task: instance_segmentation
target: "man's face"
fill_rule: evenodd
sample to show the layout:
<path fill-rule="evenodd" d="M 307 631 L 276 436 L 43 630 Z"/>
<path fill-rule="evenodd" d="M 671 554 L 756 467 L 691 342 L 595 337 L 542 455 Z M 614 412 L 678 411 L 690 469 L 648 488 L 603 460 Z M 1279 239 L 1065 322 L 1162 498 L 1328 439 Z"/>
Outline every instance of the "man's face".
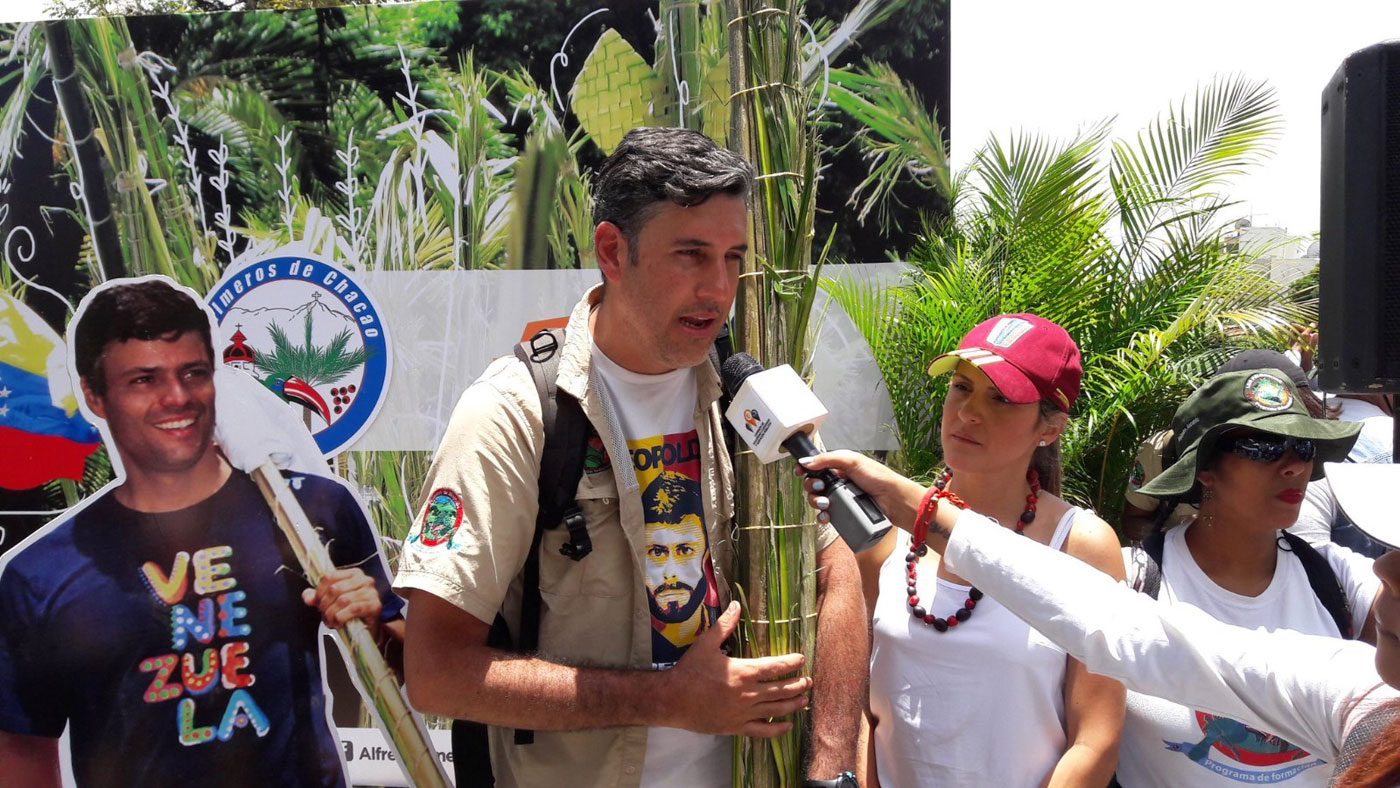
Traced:
<path fill-rule="evenodd" d="M 699 518 L 694 515 L 687 515 L 677 524 L 649 524 L 647 528 L 646 573 L 648 591 L 652 600 L 653 613 L 665 623 L 677 623 L 688 620 L 704 597 L 704 568 L 705 546 L 703 528 Z"/>
<path fill-rule="evenodd" d="M 603 266 L 609 282 L 603 308 L 612 312 L 633 340 L 625 347 L 608 349 L 613 360 L 630 370 L 644 374 L 656 374 L 701 363 L 729 314 L 736 292 L 740 265 L 747 247 L 747 207 L 741 197 L 719 194 L 696 206 L 683 207 L 667 202 L 659 203 L 636 235 L 634 248 L 629 249 L 625 238 L 619 241 L 617 266 Z"/>
<path fill-rule="evenodd" d="M 105 376 L 106 394 L 98 395 L 83 381 L 82 387 L 91 411 L 106 421 L 127 474 L 165 474 L 187 471 L 194 467 L 210 449 L 214 424 L 214 394 L 212 358 L 201 336 L 195 332 L 185 332 L 172 341 L 161 339 L 149 341 L 135 339 L 107 344 L 94 373 Z"/>

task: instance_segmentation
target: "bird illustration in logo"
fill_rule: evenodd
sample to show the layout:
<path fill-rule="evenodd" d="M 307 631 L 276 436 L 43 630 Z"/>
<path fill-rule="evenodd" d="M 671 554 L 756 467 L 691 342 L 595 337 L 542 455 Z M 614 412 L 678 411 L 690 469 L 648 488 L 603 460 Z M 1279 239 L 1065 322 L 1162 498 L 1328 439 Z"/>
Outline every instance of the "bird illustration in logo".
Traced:
<path fill-rule="evenodd" d="M 330 409 L 322 396 L 310 385 L 296 376 L 290 376 L 286 378 L 275 378 L 267 381 L 268 386 L 286 400 L 293 403 L 299 404 L 320 416 L 326 423 L 330 423 L 331 419 Z"/>
<path fill-rule="evenodd" d="M 1204 735 L 1203 739 L 1196 743 L 1163 741 L 1168 751 L 1183 753 L 1195 763 L 1204 763 L 1213 749 L 1240 763 L 1256 767 L 1274 766 L 1308 757 L 1306 751 L 1274 735 L 1259 730 L 1232 719 L 1197 712 L 1197 721 Z"/>
<path fill-rule="evenodd" d="M 758 411 L 752 407 L 744 411 L 743 415 L 747 430 L 753 432 L 758 425 L 761 417 Z"/>

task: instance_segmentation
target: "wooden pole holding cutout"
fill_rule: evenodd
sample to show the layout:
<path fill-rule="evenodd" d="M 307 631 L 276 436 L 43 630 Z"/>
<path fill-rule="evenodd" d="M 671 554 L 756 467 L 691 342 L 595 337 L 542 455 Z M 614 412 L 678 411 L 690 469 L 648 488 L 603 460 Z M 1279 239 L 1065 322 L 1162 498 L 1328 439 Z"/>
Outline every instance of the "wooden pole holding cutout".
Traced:
<path fill-rule="evenodd" d="M 385 661 L 369 628 L 362 620 L 354 619 L 336 629 L 348 651 L 348 660 L 372 706 L 376 722 L 386 735 L 411 783 L 419 788 L 448 788 L 452 784 L 438 759 L 420 719 L 414 715 L 401 691 L 394 673 Z M 316 586 L 324 574 L 335 569 L 327 550 L 275 464 L 270 460 L 255 468 L 251 475 L 272 511 L 275 520 L 289 542 L 311 585 Z"/>

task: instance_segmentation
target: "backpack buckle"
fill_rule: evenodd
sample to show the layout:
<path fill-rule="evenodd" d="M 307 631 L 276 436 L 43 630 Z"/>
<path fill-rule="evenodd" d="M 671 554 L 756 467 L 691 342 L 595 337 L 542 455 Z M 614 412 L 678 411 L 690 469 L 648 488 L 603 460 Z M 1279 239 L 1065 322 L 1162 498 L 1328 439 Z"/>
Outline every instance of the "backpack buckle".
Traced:
<path fill-rule="evenodd" d="M 575 561 L 581 560 L 591 553 L 592 549 L 591 539 L 587 531 L 585 517 L 577 506 L 564 514 L 562 521 L 569 533 L 569 541 L 560 546 L 559 553 Z"/>
<path fill-rule="evenodd" d="M 542 329 L 529 339 L 531 360 L 537 364 L 547 362 L 560 348 L 560 342 L 558 336 L 548 329 Z"/>

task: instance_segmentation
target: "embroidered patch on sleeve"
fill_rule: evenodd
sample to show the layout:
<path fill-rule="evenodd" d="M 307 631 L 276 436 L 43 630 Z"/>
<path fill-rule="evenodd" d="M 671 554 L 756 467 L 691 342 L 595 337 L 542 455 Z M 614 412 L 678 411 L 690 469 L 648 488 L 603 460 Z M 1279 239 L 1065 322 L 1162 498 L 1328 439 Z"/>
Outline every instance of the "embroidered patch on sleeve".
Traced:
<path fill-rule="evenodd" d="M 460 496 L 455 491 L 445 488 L 439 488 L 432 493 L 425 508 L 422 525 L 408 540 L 424 547 L 434 547 L 445 545 L 449 548 L 453 547 L 452 539 L 462 523 L 463 510 Z"/>

